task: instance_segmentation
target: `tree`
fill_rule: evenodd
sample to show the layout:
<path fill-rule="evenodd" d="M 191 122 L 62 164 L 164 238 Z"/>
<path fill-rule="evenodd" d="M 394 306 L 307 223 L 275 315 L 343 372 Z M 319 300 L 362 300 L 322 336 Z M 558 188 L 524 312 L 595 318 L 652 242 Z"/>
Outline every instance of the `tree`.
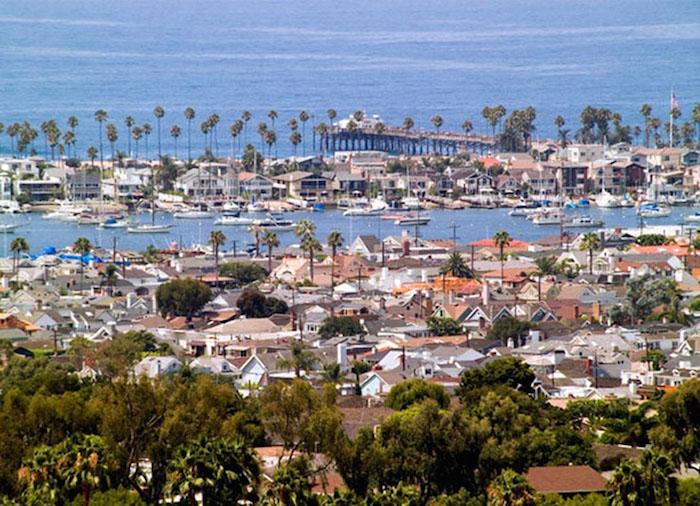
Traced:
<path fill-rule="evenodd" d="M 439 134 L 441 128 L 444 122 L 442 117 L 439 115 L 435 115 L 431 118 L 431 122 L 436 129 L 436 132 Z"/>
<path fill-rule="evenodd" d="M 293 146 L 294 150 L 295 163 L 296 163 L 297 151 L 297 147 L 302 141 L 302 136 L 298 131 L 294 130 L 295 131 L 292 131 L 289 138 L 290 142 Z"/>
<path fill-rule="evenodd" d="M 117 281 L 117 277 L 118 269 L 116 265 L 110 263 L 106 266 L 104 271 L 100 273 L 108 289 L 108 294 L 112 297 L 114 287 Z"/>
<path fill-rule="evenodd" d="M 432 335 L 434 336 L 457 335 L 462 333 L 462 327 L 460 323 L 452 318 L 448 317 L 444 317 L 430 316 L 426 322 L 428 327 Z"/>
<path fill-rule="evenodd" d="M 86 237 L 80 237 L 74 242 L 72 250 L 80 256 L 79 262 L 80 266 L 81 282 L 81 291 L 85 290 L 84 289 L 84 267 L 85 261 L 84 257 L 89 254 L 92 249 L 92 244 Z"/>
<path fill-rule="evenodd" d="M 294 370 L 295 377 L 300 378 L 303 370 L 308 376 L 308 373 L 319 361 L 315 354 L 305 348 L 303 342 L 296 340 L 292 342 L 290 350 L 291 356 L 278 360 L 277 366 L 283 369 Z"/>
<path fill-rule="evenodd" d="M 360 376 L 365 373 L 371 371 L 371 365 L 367 362 L 363 360 L 356 360 L 352 362 L 350 369 L 355 376 L 355 390 L 357 395 L 361 395 Z"/>
<path fill-rule="evenodd" d="M 158 155 L 159 161 L 162 157 L 161 140 L 161 120 L 165 115 L 165 111 L 162 106 L 156 106 L 153 111 L 155 117 L 157 122 L 157 129 L 158 151 Z"/>
<path fill-rule="evenodd" d="M 191 166 L 192 162 L 191 147 L 191 124 L 195 117 L 195 112 L 193 108 L 187 107 L 184 112 L 184 115 L 187 121 L 187 133 L 188 155 L 188 166 Z"/>
<path fill-rule="evenodd" d="M 208 438 L 201 436 L 196 440 L 178 447 L 169 464 L 168 481 L 166 488 L 171 501 L 180 496 L 180 503 L 198 504 L 196 496 L 199 496 L 202 504 L 234 504 L 256 500 L 259 483 L 260 470 L 255 453 L 239 439 Z"/>
<path fill-rule="evenodd" d="M 263 268 L 253 262 L 243 261 L 244 262 L 235 261 L 224 263 L 220 269 L 220 275 L 232 279 L 232 283 L 235 288 L 239 288 L 262 280 L 266 278 L 267 274 Z"/>
<path fill-rule="evenodd" d="M 462 123 L 461 127 L 464 132 L 465 136 L 468 136 L 473 130 L 473 124 L 470 120 L 466 120 Z"/>
<path fill-rule="evenodd" d="M 131 148 L 132 130 L 135 124 L 135 119 L 131 116 L 126 116 L 124 123 L 127 129 L 128 155 L 131 156 L 132 152 Z"/>
<path fill-rule="evenodd" d="M 106 125 L 106 136 L 108 141 L 110 145 L 110 151 L 111 155 L 110 157 L 112 165 L 112 170 L 114 175 L 115 169 L 115 144 L 118 139 L 118 133 L 116 125 L 113 123 L 111 123 Z M 114 191 L 115 201 L 118 194 L 117 186 L 115 183 L 114 187 Z M 116 180 L 116 176 L 113 176 L 115 182 Z"/>
<path fill-rule="evenodd" d="M 332 260 L 331 269 L 331 288 L 333 289 L 335 285 L 335 265 L 336 261 L 337 249 L 342 246 L 344 239 L 341 233 L 337 230 L 332 230 L 327 237 L 326 241 L 328 246 L 331 248 L 331 256 Z"/>
<path fill-rule="evenodd" d="M 543 277 L 555 275 L 558 270 L 556 263 L 556 258 L 547 256 L 536 259 L 535 262 L 537 269 L 533 274 L 537 277 L 538 291 L 538 301 L 541 301 L 541 282 Z"/>
<path fill-rule="evenodd" d="M 100 161 L 102 170 L 104 170 L 103 155 L 102 125 L 104 121 L 106 121 L 108 114 L 104 109 L 98 109 L 95 113 L 95 119 L 98 123 L 99 127 L 99 147 Z"/>
<path fill-rule="evenodd" d="M 505 259 L 504 254 L 504 249 L 510 245 L 512 240 L 510 235 L 505 231 L 500 231 L 495 234 L 493 238 L 494 244 L 499 250 L 499 257 L 501 265 L 501 285 L 503 285 L 504 277 L 504 263 Z"/>
<path fill-rule="evenodd" d="M 509 356 L 494 360 L 479 368 L 470 369 L 463 372 L 459 387 L 456 393 L 464 399 L 467 398 L 476 390 L 483 387 L 487 387 L 491 388 L 503 385 L 513 388 L 525 393 L 532 393 L 532 384 L 535 379 L 535 375 L 527 364 L 517 357 Z"/>
<path fill-rule="evenodd" d="M 175 279 L 160 285 L 156 291 L 156 302 L 161 314 L 164 316 L 168 315 L 185 316 L 188 321 L 211 300 L 212 293 L 209 287 L 205 284 L 191 278 L 184 279 Z"/>
<path fill-rule="evenodd" d="M 311 281 L 313 282 L 314 276 L 314 252 L 320 249 L 320 243 L 315 237 L 316 225 L 308 219 L 303 219 L 296 224 L 294 232 L 300 240 L 301 238 L 301 249 L 309 254 L 310 272 Z"/>
<path fill-rule="evenodd" d="M 474 274 L 460 253 L 455 251 L 449 255 L 447 260 L 441 269 L 445 274 L 449 273 L 453 276 L 459 278 L 465 278 L 469 279 L 474 278 Z"/>
<path fill-rule="evenodd" d="M 209 242 L 213 249 L 215 262 L 215 266 L 217 275 L 219 274 L 219 251 L 221 246 L 225 244 L 226 240 L 226 236 L 222 231 L 218 230 L 214 230 L 210 233 Z"/>
<path fill-rule="evenodd" d="M 19 258 L 23 253 L 27 253 L 29 251 L 29 247 L 28 243 L 24 237 L 20 236 L 14 239 L 10 244 L 10 250 L 13 256 L 13 271 L 17 276 L 18 274 Z"/>
<path fill-rule="evenodd" d="M 521 340 L 533 326 L 530 322 L 519 320 L 515 317 L 507 316 L 497 320 L 491 327 L 487 334 L 487 339 L 499 340 L 504 346 L 508 344 L 509 339 L 513 339 L 515 345 L 518 346 Z"/>
<path fill-rule="evenodd" d="M 598 250 L 601 246 L 600 238 L 595 232 L 589 232 L 584 235 L 580 245 L 580 250 L 588 252 L 589 262 L 589 274 L 593 275 L 593 256 L 594 252 Z"/>
<path fill-rule="evenodd" d="M 318 331 L 319 338 L 327 339 L 338 336 L 351 336 L 364 335 L 366 332 L 361 323 L 355 318 L 348 316 L 330 316 L 324 320 Z"/>
<path fill-rule="evenodd" d="M 410 117 L 405 117 L 403 121 L 402 126 L 404 130 L 409 131 L 414 127 L 414 120 Z"/>
<path fill-rule="evenodd" d="M 87 149 L 86 153 L 91 163 L 91 167 L 94 167 L 94 163 L 96 158 L 97 158 L 98 152 L 97 148 L 93 147 L 95 146 L 91 146 Z"/>
<path fill-rule="evenodd" d="M 512 470 L 508 469 L 502 472 L 489 486 L 487 492 L 488 500 L 487 502 L 488 506 L 535 506 L 537 503 L 534 491 L 525 478 L 521 475 Z"/>
<path fill-rule="evenodd" d="M 285 313 L 289 310 L 287 304 L 282 300 L 272 297 L 267 297 L 258 290 L 254 288 L 248 288 L 241 294 L 236 303 L 241 314 L 249 318 L 265 318 L 278 313 Z"/>
<path fill-rule="evenodd" d="M 641 246 L 659 246 L 664 245 L 668 243 L 667 237 L 663 234 L 641 234 L 635 239 L 635 243 Z"/>
<path fill-rule="evenodd" d="M 272 231 L 265 231 L 262 242 L 267 246 L 268 250 L 268 272 L 271 273 L 272 271 L 272 254 L 273 248 L 278 247 L 280 243 L 279 239 L 276 233 Z"/>
<path fill-rule="evenodd" d="M 428 382 L 420 378 L 412 378 L 394 385 L 391 389 L 385 401 L 385 406 L 398 411 L 406 409 L 427 399 L 431 399 L 435 401 L 441 409 L 446 409 L 450 403 L 450 398 L 445 388 L 438 384 Z"/>
<path fill-rule="evenodd" d="M 178 144 L 178 140 L 181 135 L 181 128 L 177 125 L 176 124 L 171 126 L 170 131 L 170 135 L 173 139 L 174 143 L 174 156 L 176 160 L 178 157 L 178 153 L 177 148 Z"/>

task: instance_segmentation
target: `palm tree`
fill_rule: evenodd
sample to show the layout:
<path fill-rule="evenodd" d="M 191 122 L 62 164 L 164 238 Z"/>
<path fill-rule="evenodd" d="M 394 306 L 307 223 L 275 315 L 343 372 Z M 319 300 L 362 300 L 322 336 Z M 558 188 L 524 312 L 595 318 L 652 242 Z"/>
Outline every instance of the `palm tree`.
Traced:
<path fill-rule="evenodd" d="M 305 155 L 305 125 L 306 123 L 309 119 L 309 114 L 305 111 L 301 111 L 299 115 L 299 120 L 301 121 L 302 125 L 302 137 L 303 141 L 302 148 L 302 153 L 304 157 Z"/>
<path fill-rule="evenodd" d="M 314 269 L 313 271 L 314 259 L 313 254 L 315 250 L 320 249 L 320 245 L 318 241 L 315 237 L 316 227 L 314 223 L 307 219 L 303 219 L 296 224 L 294 232 L 301 241 L 301 249 L 309 254 L 311 280 L 313 281 L 314 277 Z"/>
<path fill-rule="evenodd" d="M 443 267 L 444 273 L 451 273 L 452 276 L 459 278 L 474 278 L 474 274 L 464 259 L 464 258 L 459 252 L 455 251 L 449 255 L 449 256 Z"/>
<path fill-rule="evenodd" d="M 326 240 L 327 244 L 331 249 L 332 256 L 331 275 L 331 288 L 334 288 L 335 284 L 335 266 L 337 251 L 338 248 L 342 246 L 344 239 L 341 233 L 337 230 L 334 230 L 329 233 Z"/>
<path fill-rule="evenodd" d="M 487 490 L 488 506 L 535 506 L 537 503 L 535 492 L 523 476 L 510 469 L 506 469 L 497 477 L 492 481 Z"/>
<path fill-rule="evenodd" d="M 276 233 L 272 231 L 266 231 L 263 237 L 262 242 L 267 246 L 268 250 L 268 273 L 271 273 L 272 269 L 272 254 L 273 248 L 279 247 L 280 242 L 278 237 Z"/>
<path fill-rule="evenodd" d="M 462 129 L 464 132 L 466 137 L 467 136 L 473 131 L 473 123 L 469 120 L 465 120 L 462 124 Z"/>
<path fill-rule="evenodd" d="M 153 113 L 157 121 L 157 127 L 158 149 L 158 153 L 159 161 L 162 157 L 161 142 L 161 121 L 165 114 L 165 110 L 160 106 L 155 106 Z"/>
<path fill-rule="evenodd" d="M 700 146 L 700 102 L 693 107 L 691 114 L 691 119 L 692 121 L 695 125 L 698 137 L 698 146 Z"/>
<path fill-rule="evenodd" d="M 442 116 L 438 115 L 434 115 L 431 119 L 431 123 L 435 126 L 437 134 L 438 132 L 438 135 L 443 124 L 443 120 Z"/>
<path fill-rule="evenodd" d="M 512 239 L 508 232 L 504 231 L 500 231 L 495 234 L 493 240 L 494 244 L 499 250 L 499 254 L 501 266 L 501 285 L 503 285 L 504 277 L 504 263 L 505 259 L 504 254 L 504 249 L 510 245 Z"/>
<path fill-rule="evenodd" d="M 135 119 L 131 116 L 127 116 L 124 121 L 124 123 L 127 128 L 128 136 L 127 134 L 128 146 L 128 154 L 130 158 L 132 154 L 131 146 L 132 132 L 132 130 L 135 124 Z"/>
<path fill-rule="evenodd" d="M 610 501 L 610 506 L 634 506 L 640 504 L 646 504 L 643 500 L 643 492 L 645 488 L 641 470 L 637 465 L 625 459 L 614 471 L 611 479 L 609 485 L 612 490 Z"/>
<path fill-rule="evenodd" d="M 332 125 L 333 121 L 337 116 L 337 112 L 335 109 L 331 108 L 327 110 L 327 115 L 329 119 L 330 124 Z"/>
<path fill-rule="evenodd" d="M 87 149 L 86 153 L 91 163 L 91 167 L 94 167 L 94 162 L 98 155 L 98 151 L 96 147 L 92 146 L 91 146 Z"/>
<path fill-rule="evenodd" d="M 235 154 L 235 146 L 236 140 L 241 133 L 244 125 L 242 120 L 238 119 L 231 124 L 229 130 L 231 137 L 231 155 L 234 161 L 236 157 Z"/>
<path fill-rule="evenodd" d="M 316 134 L 318 134 L 319 138 L 319 146 L 322 158 L 325 154 L 325 148 L 324 139 L 327 139 L 327 136 L 331 128 L 324 122 L 320 122 L 322 123 L 317 124 L 314 129 Z"/>
<path fill-rule="evenodd" d="M 260 252 L 260 248 L 262 228 L 259 224 L 253 224 L 248 230 L 254 235 L 255 245 L 255 258 L 259 257 Z"/>
<path fill-rule="evenodd" d="M 73 131 L 69 130 L 63 134 L 63 141 L 64 145 L 68 148 L 69 157 L 70 155 L 70 148 L 75 145 L 75 135 Z M 74 155 L 72 156 L 75 156 L 75 152 Z"/>
<path fill-rule="evenodd" d="M 563 127 L 565 124 L 566 123 L 565 118 L 561 115 L 557 115 L 554 120 L 554 122 L 555 126 L 559 129 Z"/>
<path fill-rule="evenodd" d="M 273 130 L 269 130 L 265 132 L 264 139 L 265 142 L 268 147 L 268 156 L 272 157 L 271 156 L 271 154 L 272 146 L 276 146 L 277 140 L 277 136 L 275 131 Z"/>
<path fill-rule="evenodd" d="M 222 231 L 218 230 L 214 230 L 210 233 L 209 242 L 214 250 L 215 265 L 217 276 L 218 278 L 219 268 L 219 250 L 222 245 L 226 243 L 226 236 Z"/>
<path fill-rule="evenodd" d="M 409 131 L 413 128 L 415 124 L 413 119 L 410 117 L 406 117 L 403 121 L 402 126 L 404 130 Z"/>
<path fill-rule="evenodd" d="M 241 119 L 243 123 L 243 126 L 244 142 L 247 143 L 247 126 L 248 122 L 252 119 L 252 114 L 248 111 L 243 111 L 241 115 Z"/>
<path fill-rule="evenodd" d="M 147 161 L 149 158 L 148 151 L 148 141 L 149 137 L 152 132 L 152 127 L 149 123 L 145 123 L 142 128 L 143 136 L 144 134 L 145 146 L 145 155 Z"/>
<path fill-rule="evenodd" d="M 116 125 L 113 123 L 111 123 L 106 126 L 106 135 L 107 139 L 110 144 L 110 148 L 112 165 L 114 171 L 115 151 L 115 144 L 118 139 L 118 131 Z"/>
<path fill-rule="evenodd" d="M 220 121 L 220 117 L 217 113 L 212 113 L 208 119 L 209 123 L 212 134 L 210 138 L 210 150 L 215 154 L 213 155 L 218 155 L 218 131 L 217 126 Z M 213 142 L 213 148 L 212 145 L 212 140 Z"/>
<path fill-rule="evenodd" d="M 318 362 L 318 359 L 314 353 L 306 349 L 301 341 L 293 341 L 291 345 L 291 357 L 279 360 L 277 366 L 280 368 L 289 370 L 293 369 L 297 378 L 301 378 L 301 371 L 309 372 Z"/>
<path fill-rule="evenodd" d="M 95 119 L 99 125 L 99 146 L 100 160 L 102 168 L 104 168 L 103 163 L 103 152 L 102 129 L 102 123 L 107 120 L 108 114 L 104 109 L 98 109 L 95 113 Z"/>
<path fill-rule="evenodd" d="M 204 154 L 206 154 L 208 149 L 208 135 L 211 130 L 211 124 L 208 120 L 204 120 L 200 125 L 200 129 L 204 136 Z"/>
<path fill-rule="evenodd" d="M 143 135 L 143 131 L 141 127 L 136 126 L 134 127 L 133 127 L 131 131 L 132 133 L 132 137 L 135 143 L 135 147 L 134 154 L 135 158 L 138 158 L 138 150 L 139 142 Z"/>
<path fill-rule="evenodd" d="M 29 247 L 28 243 L 24 237 L 19 236 L 12 241 L 10 245 L 10 250 L 13 255 L 13 271 L 17 277 L 18 275 L 19 259 L 21 254 L 29 251 Z"/>
<path fill-rule="evenodd" d="M 649 450 L 644 453 L 641 461 L 642 479 L 646 490 L 647 500 L 647 504 L 667 506 L 678 504 L 677 479 L 673 476 L 676 471 L 675 467 L 671 459 L 667 455 L 656 450 Z"/>
<path fill-rule="evenodd" d="M 188 154 L 188 165 L 191 165 L 192 161 L 191 150 L 191 125 L 192 121 L 195 117 L 195 111 L 192 107 L 187 107 L 184 112 L 184 115 L 187 121 L 187 132 Z"/>
<path fill-rule="evenodd" d="M 593 257 L 594 251 L 598 250 L 601 246 L 600 237 L 596 233 L 592 232 L 587 232 L 583 237 L 580 246 L 581 251 L 587 251 L 589 259 L 589 274 L 593 274 Z"/>
<path fill-rule="evenodd" d="M 180 137 L 181 133 L 181 128 L 177 125 L 173 125 L 170 130 L 170 135 L 174 140 L 174 154 L 176 161 L 178 157 L 178 150 L 177 152 L 178 142 L 178 138 Z"/>
<path fill-rule="evenodd" d="M 103 277 L 105 283 L 108 289 L 108 293 L 111 297 L 113 294 L 113 289 L 115 284 L 117 280 L 117 275 L 118 269 L 116 265 L 109 263 L 105 268 L 104 272 L 100 272 L 100 276 Z"/>
<path fill-rule="evenodd" d="M 92 244 L 86 237 L 80 237 L 74 242 L 72 250 L 80 256 L 79 263 L 80 261 L 81 287 L 81 292 L 83 287 L 84 281 L 84 266 L 83 257 L 89 253 L 92 249 Z"/>
<path fill-rule="evenodd" d="M 273 131 L 275 128 L 275 122 L 278 117 L 278 113 L 274 110 L 270 110 L 267 115 L 271 121 Z"/>
<path fill-rule="evenodd" d="M 290 135 L 290 141 L 292 144 L 294 148 L 294 152 L 295 162 L 296 163 L 297 152 L 297 148 L 298 146 L 302 141 L 302 136 L 297 130 L 293 130 Z"/>
<path fill-rule="evenodd" d="M 365 116 L 365 114 L 363 111 L 359 110 L 357 110 L 352 115 L 357 124 L 360 124 L 363 120 Z"/>
<path fill-rule="evenodd" d="M 538 288 L 538 301 L 541 301 L 541 283 L 542 277 L 553 275 L 557 272 L 556 262 L 556 258 L 547 256 L 549 257 L 542 257 L 535 260 L 535 264 L 537 265 L 537 270 L 533 274 L 537 276 Z"/>
<path fill-rule="evenodd" d="M 264 122 L 260 122 L 257 129 L 257 132 L 260 138 L 261 144 L 261 151 L 264 157 L 265 150 L 264 148 L 265 146 L 265 137 L 268 131 L 268 127 L 266 123 Z"/>

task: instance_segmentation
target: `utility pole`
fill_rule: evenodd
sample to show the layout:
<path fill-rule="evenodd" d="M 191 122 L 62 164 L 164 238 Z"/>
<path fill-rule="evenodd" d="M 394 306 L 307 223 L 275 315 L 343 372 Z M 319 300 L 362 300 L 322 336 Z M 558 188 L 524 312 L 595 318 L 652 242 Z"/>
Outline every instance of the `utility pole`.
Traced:
<path fill-rule="evenodd" d="M 117 238 L 115 235 L 113 238 L 113 242 L 112 263 L 115 264 L 116 264 L 116 254 Z"/>
<path fill-rule="evenodd" d="M 453 222 L 448 228 L 452 229 L 452 237 L 453 247 L 453 251 L 456 251 L 456 239 L 457 241 L 456 233 L 456 229 L 459 227 Z"/>

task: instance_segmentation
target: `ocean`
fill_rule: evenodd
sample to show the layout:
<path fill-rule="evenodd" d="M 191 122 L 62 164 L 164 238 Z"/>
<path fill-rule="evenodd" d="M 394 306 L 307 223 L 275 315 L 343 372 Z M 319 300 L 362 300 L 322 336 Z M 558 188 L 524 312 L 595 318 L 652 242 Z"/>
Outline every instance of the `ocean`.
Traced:
<path fill-rule="evenodd" d="M 155 125 L 152 108 L 161 104 L 167 112 L 162 124 L 164 152 L 174 151 L 168 132 L 173 123 L 185 128 L 184 109 L 191 105 L 197 113 L 192 141 L 195 151 L 201 150 L 200 122 L 214 112 L 222 118 L 217 134 L 221 156 L 228 153 L 228 125 L 246 109 L 253 114 L 246 140 L 259 143 L 255 130 L 271 108 L 278 112 L 279 154 L 291 153 L 287 120 L 306 109 L 316 122 L 327 120 L 325 110 L 335 107 L 341 118 L 359 109 L 381 116 L 387 124 L 400 124 L 405 116 L 413 117 L 417 127 L 431 128 L 430 119 L 435 113 L 443 116 L 446 129 L 458 129 L 465 119 L 471 119 L 477 132 L 489 132 L 480 112 L 484 105 L 502 104 L 510 109 L 533 105 L 537 110 L 537 136 L 554 136 L 553 118 L 561 113 L 574 133 L 579 112 L 585 105 L 604 106 L 621 113 L 625 122 L 640 123 L 639 105 L 648 101 L 657 115 L 666 116 L 673 89 L 685 118 L 700 95 L 700 3 L 696 0 L 371 0 L 336 1 L 122 0 L 114 2 L 87 0 L 2 0 L 0 8 L 0 121 L 6 124 L 27 119 L 37 128 L 45 119 L 56 119 L 64 129 L 68 115 L 78 116 L 77 147 L 82 156 L 89 145 L 98 145 L 98 128 L 92 114 L 103 107 L 121 131 L 117 149 L 126 149 L 125 115 Z M 10 145 L 7 135 L 0 136 L 0 150 L 7 153 Z M 158 139 L 154 130 L 148 143 L 153 156 Z M 306 126 L 307 154 L 311 152 L 310 125 Z M 38 138 L 34 148 L 43 152 L 43 142 Z M 182 156 L 186 134 L 179 141 Z"/>

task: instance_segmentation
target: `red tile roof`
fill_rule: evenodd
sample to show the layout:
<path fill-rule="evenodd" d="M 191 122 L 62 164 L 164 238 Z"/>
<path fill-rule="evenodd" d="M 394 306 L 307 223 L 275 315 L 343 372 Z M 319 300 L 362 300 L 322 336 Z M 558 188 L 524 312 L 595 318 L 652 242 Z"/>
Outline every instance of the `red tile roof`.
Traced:
<path fill-rule="evenodd" d="M 589 466 L 585 465 L 577 466 L 558 466 L 536 467 L 530 468 L 525 475 L 526 479 L 535 490 L 540 493 L 586 493 L 604 491 L 606 487 L 607 483 L 604 477 L 599 473 Z"/>

